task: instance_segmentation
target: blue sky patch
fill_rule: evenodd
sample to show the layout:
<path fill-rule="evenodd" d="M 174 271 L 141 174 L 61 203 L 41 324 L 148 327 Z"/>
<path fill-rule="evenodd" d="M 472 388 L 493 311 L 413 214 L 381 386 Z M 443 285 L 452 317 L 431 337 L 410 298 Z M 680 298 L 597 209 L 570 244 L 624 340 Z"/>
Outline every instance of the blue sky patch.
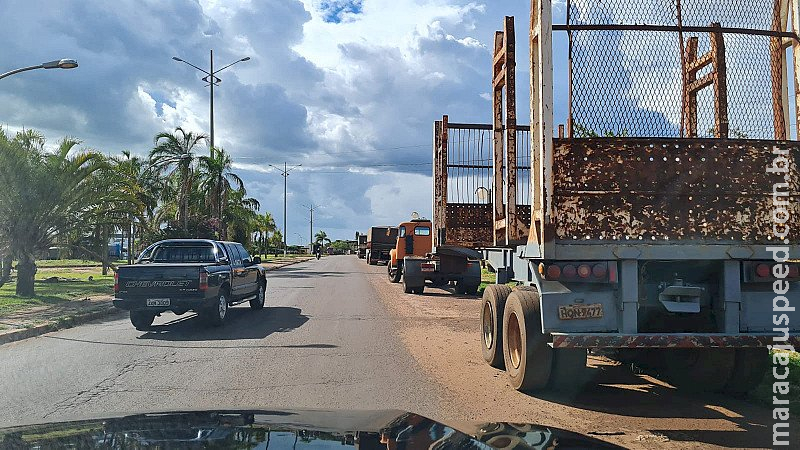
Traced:
<path fill-rule="evenodd" d="M 348 16 L 356 15 L 361 13 L 363 8 L 363 0 L 323 0 L 319 7 L 323 14 L 323 20 L 328 23 L 339 23 L 353 18 Z"/>

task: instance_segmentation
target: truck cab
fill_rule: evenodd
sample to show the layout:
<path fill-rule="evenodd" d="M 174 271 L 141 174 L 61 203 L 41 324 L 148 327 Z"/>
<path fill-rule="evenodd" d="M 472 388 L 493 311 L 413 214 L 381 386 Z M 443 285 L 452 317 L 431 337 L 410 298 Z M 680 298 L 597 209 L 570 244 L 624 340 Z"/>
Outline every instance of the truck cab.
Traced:
<path fill-rule="evenodd" d="M 418 256 L 423 257 L 432 251 L 432 237 L 431 233 L 432 223 L 429 219 L 415 219 L 411 221 L 402 223 L 398 227 L 398 235 L 395 248 L 390 251 L 390 259 L 388 267 L 390 271 L 398 266 L 398 261 L 402 264 L 403 259 L 407 256 Z"/>
<path fill-rule="evenodd" d="M 414 217 L 411 221 L 402 223 L 398 227 L 398 235 L 395 246 L 391 251 L 387 269 L 389 280 L 395 284 L 403 280 L 404 292 L 409 293 L 422 294 L 426 285 L 444 288 L 454 282 L 456 293 L 473 295 L 477 292 L 480 282 L 480 255 L 475 251 L 465 248 L 454 246 L 433 247 L 432 228 L 432 221 L 422 218 Z"/>

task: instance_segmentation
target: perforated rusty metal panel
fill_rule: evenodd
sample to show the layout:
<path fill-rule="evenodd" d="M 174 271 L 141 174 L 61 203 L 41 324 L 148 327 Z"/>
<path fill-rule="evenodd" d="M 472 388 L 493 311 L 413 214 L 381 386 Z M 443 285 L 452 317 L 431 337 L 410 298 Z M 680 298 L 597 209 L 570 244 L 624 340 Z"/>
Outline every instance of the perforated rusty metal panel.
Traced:
<path fill-rule="evenodd" d="M 783 176 L 767 173 L 766 168 L 775 158 L 774 150 L 787 151 L 790 160 L 785 189 L 791 196 L 781 198 L 789 201 L 789 242 L 800 243 L 800 177 L 797 164 L 800 160 L 800 146 L 794 142 L 718 140 L 602 138 L 598 139 L 555 140 L 553 201 L 555 240 L 639 240 L 651 242 L 680 241 L 758 243 L 768 244 L 773 233 L 773 185 L 784 181 Z"/>

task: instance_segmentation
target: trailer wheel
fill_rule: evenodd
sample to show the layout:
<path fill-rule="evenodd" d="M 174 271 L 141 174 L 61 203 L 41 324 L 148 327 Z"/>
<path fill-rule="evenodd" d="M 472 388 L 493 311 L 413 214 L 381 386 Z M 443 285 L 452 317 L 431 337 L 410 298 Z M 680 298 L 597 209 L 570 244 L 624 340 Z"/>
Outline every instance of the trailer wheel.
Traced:
<path fill-rule="evenodd" d="M 770 363 L 769 352 L 767 348 L 738 348 L 735 352 L 735 360 L 731 376 L 723 391 L 733 394 L 741 395 L 752 391 L 763 379 L 769 369 Z"/>
<path fill-rule="evenodd" d="M 663 354 L 663 360 L 669 362 L 663 369 L 664 376 L 668 382 L 677 388 L 689 391 L 716 392 L 722 392 L 731 378 L 735 362 L 735 349 L 729 348 L 699 348 L 695 349 L 676 349 L 666 350 L 667 353 Z"/>
<path fill-rule="evenodd" d="M 486 287 L 483 295 L 481 311 L 481 344 L 483 359 L 491 366 L 500 369 L 504 369 L 504 363 L 502 339 L 502 323 L 503 313 L 506 302 L 511 290 L 508 286 L 502 285 L 490 285 Z"/>
<path fill-rule="evenodd" d="M 557 349 L 553 351 L 553 360 L 550 377 L 549 387 L 555 391 L 566 393 L 574 393 L 582 390 L 589 380 L 589 370 L 587 367 L 587 353 L 586 349 L 580 348 L 570 348 L 566 349 Z"/>
<path fill-rule="evenodd" d="M 535 291 L 520 291 L 514 291 L 508 296 L 503 315 L 503 351 L 505 367 L 509 375 L 512 386 L 516 389 L 522 391 L 540 390 L 547 386 L 552 367 L 553 351 L 547 344 L 547 337 L 541 332 L 540 299 L 539 293 Z"/>

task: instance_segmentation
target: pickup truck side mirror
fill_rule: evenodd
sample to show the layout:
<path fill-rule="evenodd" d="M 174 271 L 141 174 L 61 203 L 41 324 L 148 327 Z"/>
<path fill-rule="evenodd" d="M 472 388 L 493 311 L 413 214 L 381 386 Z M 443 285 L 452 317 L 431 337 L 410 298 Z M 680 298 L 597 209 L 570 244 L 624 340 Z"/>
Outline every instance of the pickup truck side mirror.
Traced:
<path fill-rule="evenodd" d="M 255 256 L 252 261 L 252 262 L 254 265 L 258 265 L 262 264 L 262 261 L 260 257 L 259 256 Z"/>
<path fill-rule="evenodd" d="M 219 259 L 219 264 L 229 264 L 229 262 L 228 258 L 224 257 L 223 257 Z"/>

